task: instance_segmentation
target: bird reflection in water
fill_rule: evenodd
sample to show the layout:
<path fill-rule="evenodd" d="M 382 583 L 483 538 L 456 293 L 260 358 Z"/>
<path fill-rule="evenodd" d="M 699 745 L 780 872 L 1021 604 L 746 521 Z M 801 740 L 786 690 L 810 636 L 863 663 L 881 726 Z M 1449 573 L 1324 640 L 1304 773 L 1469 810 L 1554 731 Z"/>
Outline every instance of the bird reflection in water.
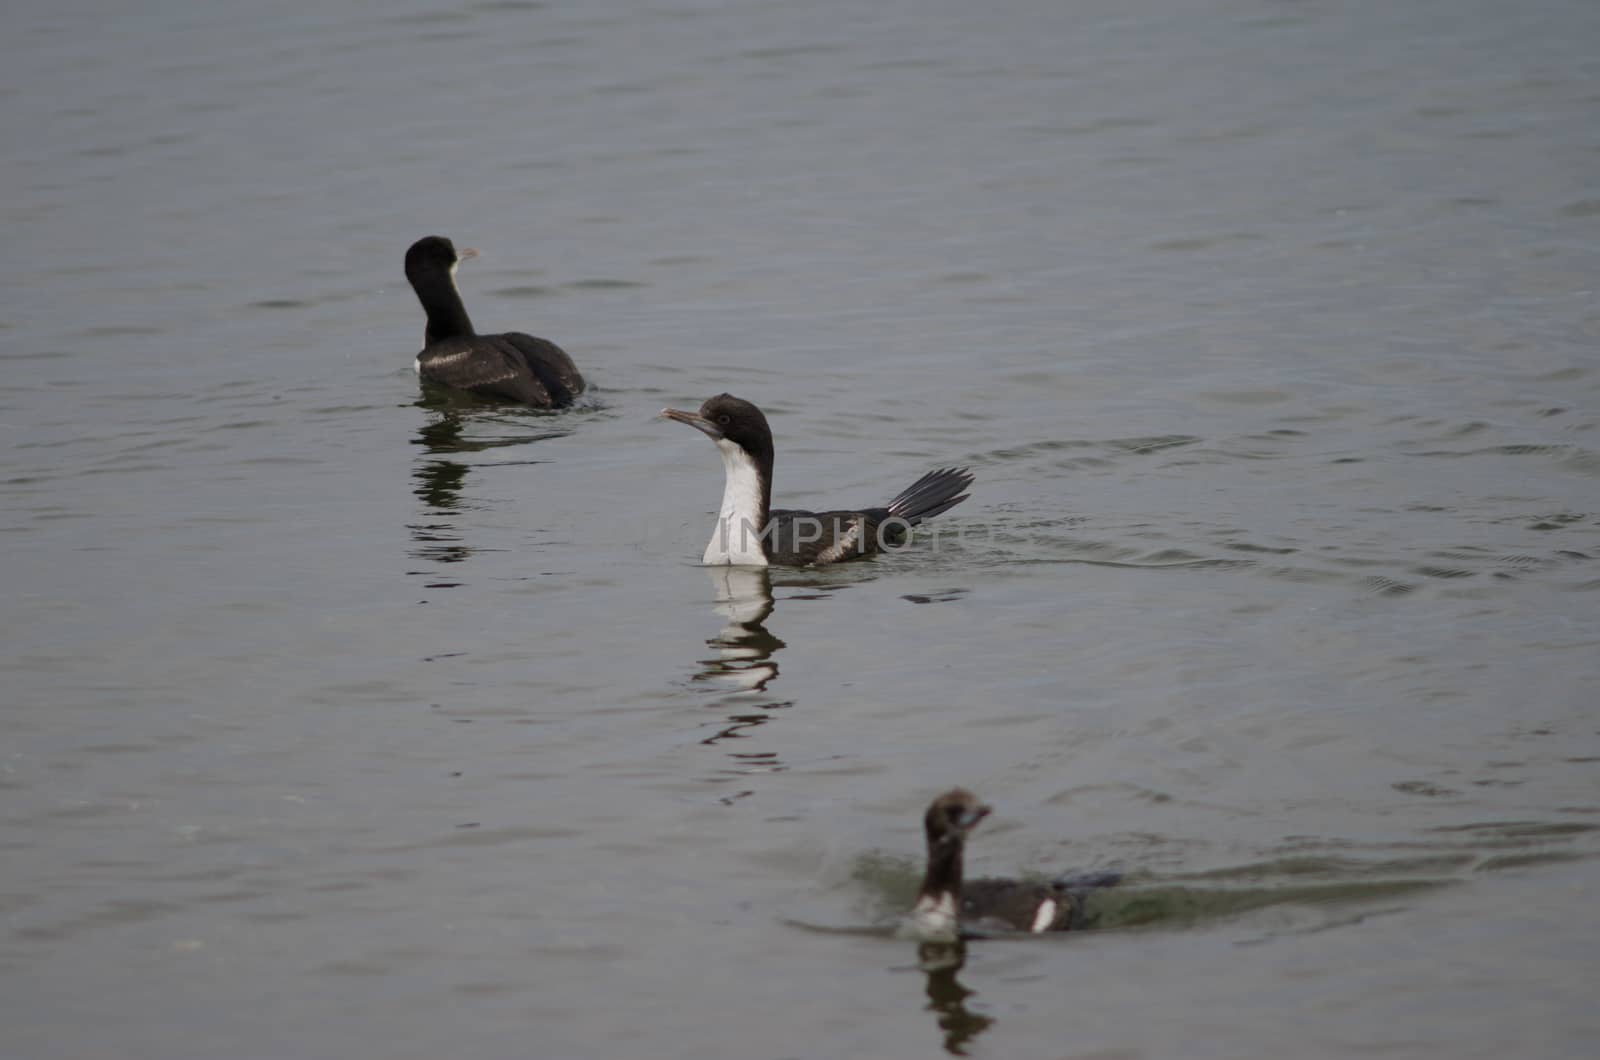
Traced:
<path fill-rule="evenodd" d="M 413 473 L 416 483 L 414 493 L 424 504 L 429 513 L 449 514 L 457 512 L 461 507 L 460 493 L 468 468 L 465 463 L 443 458 L 440 454 L 462 452 L 460 416 L 447 412 L 421 427 L 415 442 L 428 456 L 417 461 Z M 458 563 L 470 556 L 472 549 L 462 545 L 459 530 L 452 521 L 431 518 L 411 524 L 408 528 L 417 544 L 411 554 L 416 558 L 442 563 Z M 417 404 L 427 407 L 426 400 Z"/>
<path fill-rule="evenodd" d="M 995 1022 L 993 1018 L 968 1010 L 964 1001 L 975 994 L 956 978 L 965 963 L 965 944 L 959 941 L 954 943 L 924 943 L 918 949 L 918 967 L 926 976 L 927 1010 L 937 1014 L 938 1024 L 944 1035 L 944 1047 L 947 1052 L 960 1056 L 967 1055 L 967 1045 Z"/>
<path fill-rule="evenodd" d="M 413 444 L 423 450 L 413 469 L 414 493 L 425 505 L 424 516 L 407 528 L 418 545 L 411 553 L 415 558 L 442 563 L 461 563 L 477 550 L 463 543 L 463 534 L 451 517 L 469 508 L 460 495 L 471 464 L 454 456 L 528 444 L 569 434 L 571 426 L 548 430 L 553 415 L 521 409 L 509 411 L 464 395 L 454 394 L 430 386 L 416 405 L 429 413 L 429 420 L 419 429 Z M 469 424 L 481 432 L 470 436 L 463 434 Z M 498 436 L 486 433 L 497 428 L 509 429 Z M 542 429 L 530 432 L 528 428 L 535 423 Z"/>
<path fill-rule="evenodd" d="M 763 692 L 778 675 L 778 667 L 772 656 L 786 644 L 766 630 L 764 623 L 774 609 L 770 578 L 766 568 L 724 566 L 707 568 L 716 598 L 715 611 L 728 619 L 728 623 L 718 635 L 708 640 L 707 644 L 719 652 L 715 658 L 701 660 L 702 669 L 694 676 L 696 681 L 715 682 L 731 692 Z"/>
<path fill-rule="evenodd" d="M 774 654 L 786 645 L 763 625 L 775 607 L 767 569 L 723 566 L 707 568 L 716 601 L 715 611 L 729 620 L 722 630 L 706 642 L 717 654 L 701 661 L 692 681 L 711 685 L 722 696 L 715 706 L 734 709 L 722 722 L 716 723 L 717 732 L 699 742 L 713 747 L 724 741 L 744 739 L 771 719 L 772 711 L 790 706 L 790 702 L 764 698 L 770 684 L 779 676 Z M 735 769 L 725 770 L 719 779 L 785 770 L 775 751 L 730 751 L 728 755 L 739 763 Z M 751 794 L 744 790 L 724 802 Z"/>

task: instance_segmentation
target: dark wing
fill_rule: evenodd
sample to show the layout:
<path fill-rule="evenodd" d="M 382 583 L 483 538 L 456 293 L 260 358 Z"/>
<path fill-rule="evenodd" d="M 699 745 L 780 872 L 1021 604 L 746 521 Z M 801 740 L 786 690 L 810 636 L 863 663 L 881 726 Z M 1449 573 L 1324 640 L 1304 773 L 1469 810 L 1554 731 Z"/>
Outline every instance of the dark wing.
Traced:
<path fill-rule="evenodd" d="M 769 515 L 767 549 L 768 558 L 774 564 L 786 566 L 822 566 L 861 558 L 879 552 L 878 521 L 874 512 L 846 511 L 812 512 L 801 510 L 774 510 Z M 887 513 L 878 508 L 875 514 L 886 518 Z"/>
<path fill-rule="evenodd" d="M 448 339 L 428 346 L 418 356 L 419 377 L 426 382 L 447 386 L 487 397 L 515 401 L 541 408 L 552 407 L 551 395 L 540 380 L 529 371 L 521 354 L 499 336 L 462 336 Z"/>
<path fill-rule="evenodd" d="M 962 886 L 961 919 L 965 925 L 981 929 L 986 927 L 1032 933 L 1070 929 L 1078 901 L 1075 896 L 1047 883 L 992 878 L 969 881 Z"/>
<path fill-rule="evenodd" d="M 924 475 L 884 507 L 818 512 L 799 510 L 775 510 L 770 513 L 766 553 L 773 564 L 788 566 L 826 565 L 857 559 L 905 544 L 909 537 L 908 528 L 943 512 L 966 499 L 972 476 L 964 467 L 935 470 Z"/>
<path fill-rule="evenodd" d="M 585 388 L 585 382 L 569 355 L 553 342 L 523 333 L 506 333 L 495 337 L 507 343 L 522 357 L 532 374 L 537 378 L 550 394 L 553 408 L 569 405 Z"/>

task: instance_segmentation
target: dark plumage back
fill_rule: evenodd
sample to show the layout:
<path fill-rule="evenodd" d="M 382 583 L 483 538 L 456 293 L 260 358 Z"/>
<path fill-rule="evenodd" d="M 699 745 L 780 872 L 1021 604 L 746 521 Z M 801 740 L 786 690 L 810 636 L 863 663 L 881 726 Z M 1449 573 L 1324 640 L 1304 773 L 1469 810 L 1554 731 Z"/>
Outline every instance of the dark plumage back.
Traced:
<path fill-rule="evenodd" d="M 962 859 L 965 837 L 990 811 L 968 790 L 955 788 L 935 799 L 926 810 L 924 825 L 928 855 L 927 869 L 919 896 L 918 911 L 925 916 L 936 909 L 941 894 L 955 898 L 962 934 L 981 933 L 994 930 L 1034 933 L 1071 930 L 1089 925 L 1084 906 L 1091 891 L 1113 886 L 1121 880 L 1120 872 L 1106 871 L 1065 875 L 1052 881 L 991 878 L 964 880 Z"/>
<path fill-rule="evenodd" d="M 450 240 L 441 236 L 427 236 L 413 243 L 405 255 L 405 273 L 427 315 L 424 347 L 417 359 L 418 374 L 425 381 L 492 398 L 514 401 L 538 408 L 558 408 L 568 406 L 585 389 L 585 382 L 567 353 L 551 341 L 519 332 L 478 335 L 462 303 L 452 272 L 461 257 Z"/>

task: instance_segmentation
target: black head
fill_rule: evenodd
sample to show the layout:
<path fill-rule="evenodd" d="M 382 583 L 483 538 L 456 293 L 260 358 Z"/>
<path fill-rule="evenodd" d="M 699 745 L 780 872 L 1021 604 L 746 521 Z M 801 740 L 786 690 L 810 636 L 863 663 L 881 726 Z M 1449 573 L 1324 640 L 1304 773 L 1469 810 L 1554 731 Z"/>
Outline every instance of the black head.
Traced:
<path fill-rule="evenodd" d="M 757 405 L 725 393 L 711 398 L 704 402 L 697 414 L 674 409 L 664 409 L 661 415 L 694 427 L 719 442 L 725 439 L 738 445 L 762 463 L 770 465 L 773 449 L 771 432 L 765 416 Z"/>
<path fill-rule="evenodd" d="M 977 797 L 965 789 L 955 788 L 941 795 L 931 803 L 925 815 L 925 830 L 930 852 L 951 845 L 959 845 L 968 833 L 991 812 L 991 808 L 979 801 Z"/>
<path fill-rule="evenodd" d="M 412 244 L 405 256 L 405 269 L 408 277 L 413 277 L 421 273 L 448 273 L 459 261 L 475 257 L 478 253 L 469 247 L 458 252 L 450 239 L 439 236 L 427 236 Z"/>

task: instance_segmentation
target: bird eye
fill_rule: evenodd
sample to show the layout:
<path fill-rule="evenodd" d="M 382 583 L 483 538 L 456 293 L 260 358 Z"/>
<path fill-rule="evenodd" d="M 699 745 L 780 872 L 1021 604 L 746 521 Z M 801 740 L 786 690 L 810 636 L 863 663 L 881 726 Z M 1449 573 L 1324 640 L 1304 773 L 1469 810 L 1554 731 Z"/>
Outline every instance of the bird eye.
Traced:
<path fill-rule="evenodd" d="M 724 413 L 717 416 L 716 420 L 719 424 L 726 425 L 731 422 L 730 414 Z"/>

